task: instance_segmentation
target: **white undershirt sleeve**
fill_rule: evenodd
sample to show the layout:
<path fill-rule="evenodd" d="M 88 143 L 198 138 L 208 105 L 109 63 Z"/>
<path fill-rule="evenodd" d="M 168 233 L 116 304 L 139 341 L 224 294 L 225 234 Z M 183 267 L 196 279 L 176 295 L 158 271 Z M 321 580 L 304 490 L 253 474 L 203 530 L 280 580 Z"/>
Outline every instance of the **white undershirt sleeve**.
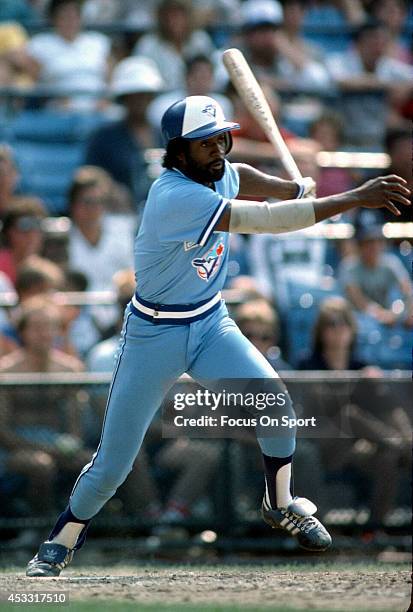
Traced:
<path fill-rule="evenodd" d="M 239 200 L 231 200 L 231 212 L 229 228 L 229 232 L 248 234 L 255 234 L 266 233 L 275 234 L 299 230 L 314 225 L 316 221 L 315 216 L 313 199 L 300 199 L 274 203 Z"/>

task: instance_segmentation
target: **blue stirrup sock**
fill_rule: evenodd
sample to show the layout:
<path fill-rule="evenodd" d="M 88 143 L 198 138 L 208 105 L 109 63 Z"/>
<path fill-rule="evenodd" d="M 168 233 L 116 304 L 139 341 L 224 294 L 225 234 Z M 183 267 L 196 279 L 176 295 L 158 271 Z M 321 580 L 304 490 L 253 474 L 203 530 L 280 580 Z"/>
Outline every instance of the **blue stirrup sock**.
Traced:
<path fill-rule="evenodd" d="M 264 498 L 264 504 L 267 508 L 265 509 L 285 508 L 292 501 L 293 491 L 292 478 L 291 471 L 293 455 L 281 458 L 268 456 L 263 453 L 264 472 L 265 476 L 266 490 Z"/>

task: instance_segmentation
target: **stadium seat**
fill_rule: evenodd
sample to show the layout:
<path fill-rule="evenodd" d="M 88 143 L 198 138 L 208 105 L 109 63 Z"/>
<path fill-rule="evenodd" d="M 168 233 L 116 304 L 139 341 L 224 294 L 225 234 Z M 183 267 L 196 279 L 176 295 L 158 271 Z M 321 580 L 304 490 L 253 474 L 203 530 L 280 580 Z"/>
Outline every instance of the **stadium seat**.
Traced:
<path fill-rule="evenodd" d="M 396 368 L 410 370 L 412 363 L 411 331 L 400 325 L 390 327 L 382 325 L 369 316 L 358 312 L 356 316 L 358 328 L 357 340 L 355 349 L 357 358 L 368 364 L 376 365 L 384 369 L 392 369 Z"/>
<path fill-rule="evenodd" d="M 311 350 L 312 340 L 312 331 L 317 314 L 317 308 L 313 307 L 305 308 L 298 306 L 290 309 L 286 316 L 286 326 L 285 337 L 288 361 L 293 367 L 297 367 L 299 363 L 302 359 L 306 358 Z"/>
<path fill-rule="evenodd" d="M 65 214 L 65 200 L 67 191 L 75 169 L 81 164 L 83 156 L 83 147 L 82 143 L 62 144 L 52 143 L 52 144 L 28 142 L 13 142 L 14 152 L 21 176 L 19 191 L 37 196 L 43 199 L 48 209 L 51 214 Z"/>
<path fill-rule="evenodd" d="M 358 329 L 355 348 L 355 353 L 358 360 L 370 365 L 379 365 L 379 354 L 382 341 L 382 326 L 371 317 L 362 313 L 356 313 L 357 330 Z"/>
<path fill-rule="evenodd" d="M 51 214 L 62 214 L 66 213 L 65 206 L 66 194 L 75 169 L 82 163 L 84 151 L 84 144 L 89 134 L 107 120 L 100 114 L 72 113 L 53 110 L 24 110 L 13 118 L 8 127 L 8 140 L 13 148 L 21 176 L 19 191 L 37 196 L 43 199 L 48 209 Z"/>
<path fill-rule="evenodd" d="M 412 364 L 412 355 L 411 332 L 401 326 L 383 328 L 382 333 L 382 342 L 379 348 L 379 362 L 382 368 L 387 369 L 398 369 L 411 370 Z"/>
<path fill-rule="evenodd" d="M 61 143 L 84 142 L 90 133 L 105 121 L 104 117 L 100 114 L 73 113 L 48 110 L 33 111 L 25 110 L 16 116 L 11 123 L 11 129 L 13 140 L 18 141 L 22 140 L 32 142 L 53 143 L 57 142 Z"/>

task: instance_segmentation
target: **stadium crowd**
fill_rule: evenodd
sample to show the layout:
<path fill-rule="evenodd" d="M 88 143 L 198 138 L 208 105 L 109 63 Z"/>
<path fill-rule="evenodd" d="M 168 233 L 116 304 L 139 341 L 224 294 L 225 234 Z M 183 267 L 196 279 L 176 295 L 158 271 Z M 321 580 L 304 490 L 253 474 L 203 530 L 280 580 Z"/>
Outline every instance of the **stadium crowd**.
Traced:
<path fill-rule="evenodd" d="M 0 374 L 111 372 L 125 306 L 134 291 L 133 242 L 150 185 L 159 173 L 162 143 L 159 122 L 168 105 L 187 95 L 211 95 L 220 102 L 228 119 L 240 122 L 230 157 L 283 176 L 283 169 L 269 142 L 246 110 L 227 77 L 221 59 L 223 50 L 234 46 L 242 49 L 265 92 L 283 135 L 303 174 L 314 177 L 320 197 L 351 189 L 368 177 L 393 171 L 406 179 L 412 188 L 411 123 L 413 112 L 413 59 L 408 4 L 401 0 L 116 0 L 2 0 L 0 12 Z M 322 222 L 320 231 L 305 230 L 289 235 L 233 236 L 227 288 L 230 307 L 241 330 L 280 372 L 357 370 L 366 380 L 381 379 L 388 370 L 411 370 L 411 329 L 413 325 L 411 262 L 413 243 L 411 213 L 407 208 L 394 225 L 390 214 L 368 210 Z M 29 389 L 17 383 L 0 391 L 0 517 L 41 512 L 43 498 L 59 500 L 95 447 L 104 408 L 104 394 L 94 389 L 86 395 L 56 386 Z M 337 441 L 304 441 L 296 459 L 300 490 L 317 486 L 328 510 L 328 492 L 341 482 L 341 504 L 363 504 L 367 495 L 371 521 L 379 525 L 399 502 L 401 484 L 408 478 L 411 420 L 404 402 L 377 396 L 376 412 L 370 402 L 355 401 L 346 412 L 353 435 L 337 448 Z M 180 439 L 161 442 L 156 423 L 121 494 L 120 508 L 127 514 L 140 509 L 149 518 L 170 522 L 192 515 L 219 467 L 221 446 L 207 441 Z M 243 465 L 257 459 L 247 443 L 237 460 Z M 350 154 L 349 164 L 334 156 L 338 151 Z M 169 481 L 166 497 L 158 483 Z"/>

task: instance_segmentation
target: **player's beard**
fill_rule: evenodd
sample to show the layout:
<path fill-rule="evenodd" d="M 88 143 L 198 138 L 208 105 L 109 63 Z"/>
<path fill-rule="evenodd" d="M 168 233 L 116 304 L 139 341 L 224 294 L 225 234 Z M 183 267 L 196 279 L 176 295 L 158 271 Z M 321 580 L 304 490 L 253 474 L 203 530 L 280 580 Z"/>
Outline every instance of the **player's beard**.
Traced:
<path fill-rule="evenodd" d="M 186 153 L 186 165 L 184 172 L 188 177 L 197 182 L 203 184 L 213 183 L 222 180 L 225 170 L 225 160 L 216 160 L 207 165 L 200 165 L 193 159 L 189 153 Z M 219 166 L 217 162 L 221 162 Z"/>

